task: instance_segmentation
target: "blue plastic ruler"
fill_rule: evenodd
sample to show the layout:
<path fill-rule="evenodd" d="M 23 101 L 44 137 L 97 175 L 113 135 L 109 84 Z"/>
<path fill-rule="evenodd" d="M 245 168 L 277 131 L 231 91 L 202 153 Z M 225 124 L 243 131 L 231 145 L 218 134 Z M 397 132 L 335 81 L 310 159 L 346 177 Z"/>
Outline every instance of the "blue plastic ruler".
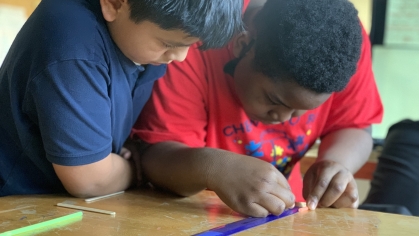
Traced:
<path fill-rule="evenodd" d="M 200 233 L 193 235 L 194 236 L 219 236 L 230 235 L 249 229 L 269 222 L 275 220 L 291 215 L 297 213 L 299 208 L 298 207 L 294 207 L 294 208 L 287 210 L 285 210 L 280 216 L 270 215 L 264 218 L 252 218 L 254 217 L 244 219 L 236 222 L 231 223 Z"/>

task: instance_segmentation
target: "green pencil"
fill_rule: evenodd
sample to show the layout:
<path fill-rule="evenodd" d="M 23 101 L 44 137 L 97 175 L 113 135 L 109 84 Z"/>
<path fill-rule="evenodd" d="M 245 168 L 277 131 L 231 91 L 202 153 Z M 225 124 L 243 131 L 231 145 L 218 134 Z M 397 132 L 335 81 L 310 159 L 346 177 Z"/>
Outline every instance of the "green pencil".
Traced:
<path fill-rule="evenodd" d="M 9 236 L 25 234 L 29 233 L 33 234 L 34 233 L 38 233 L 55 228 L 57 228 L 77 221 L 82 219 L 83 213 L 84 212 L 80 211 L 75 213 L 57 218 L 39 223 L 32 225 L 27 226 L 9 231 L 4 232 L 0 234 L 0 236 Z"/>

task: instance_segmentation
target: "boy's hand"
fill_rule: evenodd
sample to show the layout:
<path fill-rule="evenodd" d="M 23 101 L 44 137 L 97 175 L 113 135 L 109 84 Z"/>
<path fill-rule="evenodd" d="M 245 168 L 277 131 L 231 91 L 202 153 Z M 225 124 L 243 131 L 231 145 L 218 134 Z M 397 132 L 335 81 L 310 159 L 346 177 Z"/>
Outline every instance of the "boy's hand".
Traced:
<path fill-rule="evenodd" d="M 120 154 L 120 156 L 124 158 L 133 162 L 136 171 L 137 185 L 141 185 L 143 182 L 143 175 L 141 167 L 140 152 L 141 154 L 140 145 L 140 141 L 130 140 L 132 139 L 127 139 L 122 148 Z"/>
<path fill-rule="evenodd" d="M 332 207 L 341 208 L 345 207 L 356 208 L 358 207 L 359 201 L 357 186 L 352 173 L 342 165 L 336 162 L 325 160 L 321 160 L 313 164 L 308 170 L 304 177 L 303 188 L 303 195 L 306 200 L 308 206 L 312 211 L 317 207 Z"/>
<path fill-rule="evenodd" d="M 125 159 L 128 160 L 132 157 L 132 153 L 128 148 L 122 147 L 121 151 L 119 155 Z"/>
<path fill-rule="evenodd" d="M 277 215 L 281 214 L 286 209 L 294 207 L 295 198 L 285 177 L 272 165 L 266 162 L 247 156 L 239 156 L 230 159 L 226 158 L 221 163 L 213 166 L 208 175 L 208 187 L 217 193 L 221 200 L 234 210 L 240 213 L 256 217 L 265 217 L 270 213 Z"/>

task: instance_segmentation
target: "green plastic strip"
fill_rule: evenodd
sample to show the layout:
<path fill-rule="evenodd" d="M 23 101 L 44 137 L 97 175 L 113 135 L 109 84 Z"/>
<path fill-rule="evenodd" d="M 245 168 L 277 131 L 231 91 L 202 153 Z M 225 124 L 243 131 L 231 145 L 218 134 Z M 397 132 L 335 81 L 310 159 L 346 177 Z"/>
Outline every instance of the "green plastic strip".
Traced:
<path fill-rule="evenodd" d="M 4 236 L 23 235 L 29 233 L 31 234 L 43 232 L 51 229 L 60 227 L 80 220 L 82 219 L 83 213 L 84 212 L 80 211 L 75 213 L 57 218 L 39 223 L 12 230 L 1 233 L 0 232 L 0 236 Z"/>

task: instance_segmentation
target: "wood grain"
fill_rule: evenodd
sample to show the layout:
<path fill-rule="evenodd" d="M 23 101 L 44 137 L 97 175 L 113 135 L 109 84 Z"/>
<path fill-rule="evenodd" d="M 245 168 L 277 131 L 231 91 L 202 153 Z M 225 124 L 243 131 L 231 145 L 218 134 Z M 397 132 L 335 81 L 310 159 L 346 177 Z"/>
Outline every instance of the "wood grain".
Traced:
<path fill-rule="evenodd" d="M 73 213 L 78 211 L 54 206 L 61 202 L 117 212 L 115 217 L 95 213 L 85 212 L 82 220 L 65 226 L 42 233 L 42 235 L 58 235 L 62 236 L 73 235 L 191 235 L 243 219 L 243 217 L 231 210 L 212 191 L 206 191 L 188 198 L 182 198 L 152 190 L 140 190 L 136 191 L 128 191 L 121 195 L 88 204 L 82 199 L 78 199 L 63 195 L 23 196 L 13 196 L 0 198 L 0 222 L 0 232 L 8 231 Z M 395 235 L 399 236 L 410 235 L 419 235 L 419 218 L 350 209 L 318 209 L 314 211 L 306 211 L 262 225 L 240 233 L 237 235 L 282 235 L 286 236 L 297 235 L 337 235 L 350 236 Z"/>

